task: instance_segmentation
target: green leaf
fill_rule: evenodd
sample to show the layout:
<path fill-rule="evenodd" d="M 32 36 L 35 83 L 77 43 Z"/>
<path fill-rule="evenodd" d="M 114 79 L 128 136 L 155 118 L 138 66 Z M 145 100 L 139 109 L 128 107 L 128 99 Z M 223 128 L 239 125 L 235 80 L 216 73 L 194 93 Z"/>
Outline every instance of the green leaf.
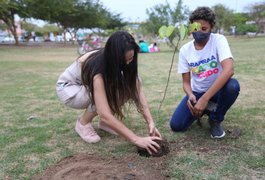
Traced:
<path fill-rule="evenodd" d="M 164 37 L 168 37 L 166 36 L 167 32 L 167 27 L 164 25 L 160 27 L 158 32 L 161 39 L 166 38 Z"/>
<path fill-rule="evenodd" d="M 171 25 L 167 27 L 167 29 L 166 36 L 169 37 L 174 31 L 175 27 Z"/>
<path fill-rule="evenodd" d="M 188 32 L 188 28 L 184 25 L 182 25 L 184 24 L 180 25 L 179 29 L 180 35 L 180 40 L 184 40 L 187 36 Z"/>
<path fill-rule="evenodd" d="M 167 27 L 167 26 L 164 25 L 160 27 L 158 32 L 161 39 L 162 38 L 169 37 L 174 31 L 175 27 L 171 25 Z"/>
<path fill-rule="evenodd" d="M 198 31 L 201 30 L 201 24 L 197 22 L 195 22 L 191 24 L 190 25 L 189 31 L 190 33 L 194 31 Z"/>

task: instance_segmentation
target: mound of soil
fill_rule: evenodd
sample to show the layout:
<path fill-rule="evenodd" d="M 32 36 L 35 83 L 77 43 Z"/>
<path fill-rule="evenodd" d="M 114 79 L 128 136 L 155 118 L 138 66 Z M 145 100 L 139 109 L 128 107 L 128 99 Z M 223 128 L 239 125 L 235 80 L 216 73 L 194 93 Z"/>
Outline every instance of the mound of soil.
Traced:
<path fill-rule="evenodd" d="M 160 149 L 159 148 L 157 152 L 152 151 L 152 155 L 149 154 L 147 150 L 142 148 L 138 147 L 137 151 L 140 156 L 151 157 L 149 156 L 156 157 L 160 157 L 164 155 L 166 155 L 170 152 L 169 147 L 169 142 L 168 144 L 167 140 L 154 140 L 158 145 L 159 143 Z"/>
<path fill-rule="evenodd" d="M 163 175 L 163 171 L 166 169 L 165 165 L 165 161 L 162 157 L 160 158 L 147 158 L 144 160 L 136 154 L 128 156 L 118 157 L 99 157 L 95 155 L 87 155 L 83 154 L 64 158 L 54 165 L 49 167 L 44 171 L 37 175 L 32 178 L 34 180 L 61 180 L 59 179 L 68 180 L 87 180 L 91 179 L 96 180 L 142 180 L 150 179 L 163 180 L 167 179 L 167 177 Z"/>

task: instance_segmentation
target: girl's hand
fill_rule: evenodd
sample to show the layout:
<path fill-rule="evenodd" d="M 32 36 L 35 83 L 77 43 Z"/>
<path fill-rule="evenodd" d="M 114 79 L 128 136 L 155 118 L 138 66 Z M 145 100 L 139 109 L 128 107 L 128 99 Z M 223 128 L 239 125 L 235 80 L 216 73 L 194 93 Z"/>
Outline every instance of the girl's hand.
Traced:
<path fill-rule="evenodd" d="M 162 138 L 161 134 L 160 133 L 156 127 L 155 127 L 154 123 L 150 123 L 149 126 L 149 136 L 154 136 Z"/>
<path fill-rule="evenodd" d="M 161 138 L 154 136 L 151 136 L 147 137 L 138 137 L 133 143 L 139 147 L 146 149 L 151 156 L 152 154 L 152 152 L 157 152 L 157 149 L 160 149 L 160 146 L 153 140 L 162 140 Z"/>

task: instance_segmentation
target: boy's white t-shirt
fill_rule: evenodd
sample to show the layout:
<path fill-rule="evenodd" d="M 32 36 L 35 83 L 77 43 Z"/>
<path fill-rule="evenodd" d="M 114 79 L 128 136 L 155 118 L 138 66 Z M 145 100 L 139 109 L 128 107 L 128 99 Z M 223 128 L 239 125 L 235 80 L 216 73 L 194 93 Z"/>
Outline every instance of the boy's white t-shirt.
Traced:
<path fill-rule="evenodd" d="M 193 91 L 198 92 L 206 92 L 214 82 L 222 71 L 222 65 L 219 63 L 228 58 L 233 58 L 229 45 L 225 36 L 219 34 L 215 34 L 211 33 L 208 42 L 202 50 L 196 50 L 194 44 L 194 40 L 189 42 L 181 47 L 179 55 L 178 69 L 178 73 L 185 73 L 190 72 L 192 73 L 191 86 Z"/>

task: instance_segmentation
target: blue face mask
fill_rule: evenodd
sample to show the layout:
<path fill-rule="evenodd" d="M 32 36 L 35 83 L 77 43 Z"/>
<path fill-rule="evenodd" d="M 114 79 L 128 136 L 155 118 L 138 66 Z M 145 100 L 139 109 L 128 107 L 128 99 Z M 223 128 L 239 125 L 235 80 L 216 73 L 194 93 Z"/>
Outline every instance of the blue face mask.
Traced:
<path fill-rule="evenodd" d="M 196 43 L 201 43 L 206 41 L 209 37 L 211 33 L 212 32 L 206 33 L 199 31 L 195 31 L 197 32 L 192 32 L 192 34 L 194 38 Z"/>

